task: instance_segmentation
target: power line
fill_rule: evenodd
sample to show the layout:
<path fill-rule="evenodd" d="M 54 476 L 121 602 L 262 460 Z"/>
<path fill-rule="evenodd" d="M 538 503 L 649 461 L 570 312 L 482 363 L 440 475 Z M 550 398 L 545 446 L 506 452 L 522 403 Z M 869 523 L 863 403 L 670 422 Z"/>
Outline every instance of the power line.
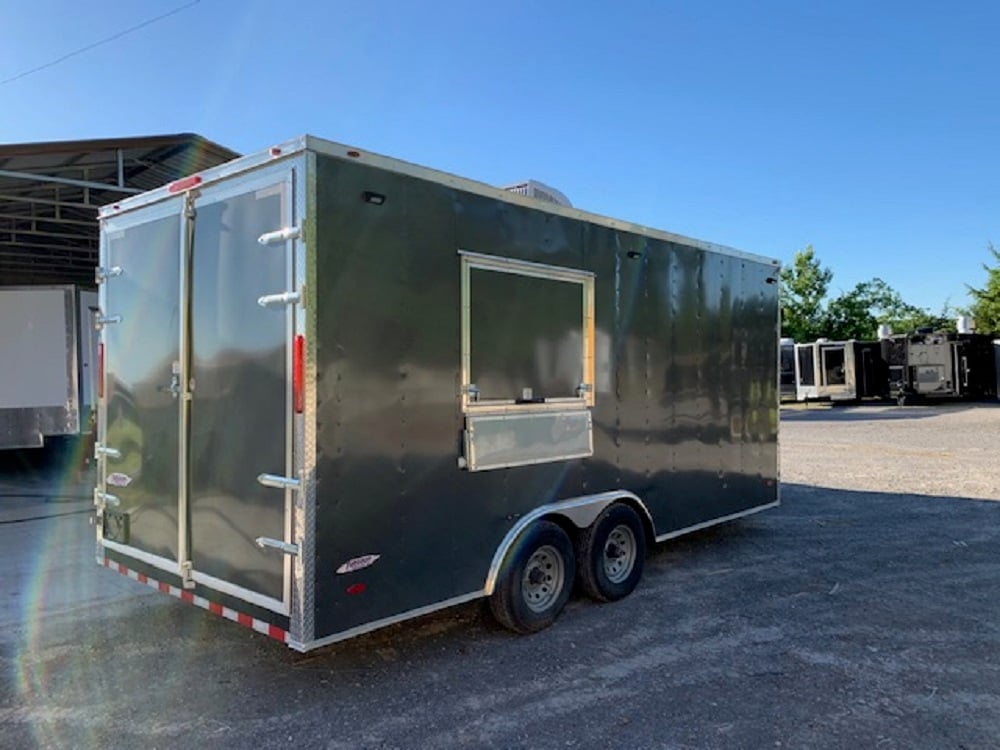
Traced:
<path fill-rule="evenodd" d="M 12 77 L 0 81 L 0 86 L 19 80 L 27 76 L 54 66 L 74 57 L 121 38 L 127 35 L 165 19 L 197 4 L 201 0 L 191 0 L 193 1 L 131 27 L 106 38 L 100 40 L 73 51 L 51 61 L 31 69 L 22 72 Z"/>

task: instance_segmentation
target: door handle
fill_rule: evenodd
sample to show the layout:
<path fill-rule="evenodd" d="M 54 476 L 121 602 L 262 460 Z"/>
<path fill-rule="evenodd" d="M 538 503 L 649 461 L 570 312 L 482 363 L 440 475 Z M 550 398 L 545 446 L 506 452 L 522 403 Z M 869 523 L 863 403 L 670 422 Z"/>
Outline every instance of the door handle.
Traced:
<path fill-rule="evenodd" d="M 174 399 L 179 397 L 181 391 L 180 374 L 178 373 L 172 373 L 169 385 L 161 385 L 156 389 L 160 392 L 169 392 Z"/>

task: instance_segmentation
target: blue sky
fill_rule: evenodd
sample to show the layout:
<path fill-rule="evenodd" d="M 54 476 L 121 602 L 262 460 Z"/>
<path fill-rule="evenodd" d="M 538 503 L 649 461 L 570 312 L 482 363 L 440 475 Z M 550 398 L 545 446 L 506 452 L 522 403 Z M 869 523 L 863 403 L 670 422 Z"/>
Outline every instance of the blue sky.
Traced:
<path fill-rule="evenodd" d="M 247 153 L 306 132 L 498 185 L 533 176 L 562 190 L 580 208 L 787 260 L 808 243 L 834 272 L 833 294 L 877 275 L 899 290 L 909 302 L 938 312 L 944 304 L 967 305 L 966 283 L 982 284 L 989 241 L 1000 243 L 1000 95 L 1000 4 L 993 2 L 694 2 L 473 2 L 201 0 L 170 17 L 37 73 L 0 86 L 0 143 L 192 132 Z M 5 3 L 0 13 L 0 81 L 178 8 L 192 0 L 94 0 L 84 7 L 68 0 Z"/>

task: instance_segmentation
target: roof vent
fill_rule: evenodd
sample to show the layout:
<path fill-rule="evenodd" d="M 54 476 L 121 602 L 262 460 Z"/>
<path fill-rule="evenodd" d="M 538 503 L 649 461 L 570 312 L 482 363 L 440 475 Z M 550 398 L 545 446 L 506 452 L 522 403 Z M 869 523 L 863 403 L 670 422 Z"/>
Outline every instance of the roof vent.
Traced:
<path fill-rule="evenodd" d="M 529 197 L 567 207 L 573 207 L 568 198 L 560 191 L 537 181 L 529 179 L 525 181 L 504 187 L 503 189 L 508 191 Z"/>

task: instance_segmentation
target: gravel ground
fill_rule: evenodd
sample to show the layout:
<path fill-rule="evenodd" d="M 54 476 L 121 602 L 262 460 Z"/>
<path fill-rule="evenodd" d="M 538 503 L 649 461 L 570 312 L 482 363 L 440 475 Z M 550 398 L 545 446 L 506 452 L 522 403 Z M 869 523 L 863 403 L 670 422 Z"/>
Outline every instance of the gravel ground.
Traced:
<path fill-rule="evenodd" d="M 866 406 L 860 407 L 796 406 L 783 409 L 781 429 L 781 469 L 783 482 L 841 489 L 1000 500 L 1000 404 L 987 403 L 970 405 L 944 404 L 929 406 Z"/>
<path fill-rule="evenodd" d="M 782 507 L 660 545 L 651 553 L 643 581 L 631 597 L 605 606 L 574 598 L 553 628 L 529 637 L 517 637 L 495 626 L 478 603 L 387 629 L 302 656 L 256 634 L 95 566 L 92 535 L 85 514 L 0 521 L 0 749 L 73 748 L 371 748 L 599 748 L 736 749 L 781 748 L 977 750 L 1000 748 L 1000 502 L 1000 464 L 994 454 L 1000 423 L 1000 407 L 979 406 L 791 408 L 782 413 Z M 33 480 L 26 497 L 61 498 Z"/>

